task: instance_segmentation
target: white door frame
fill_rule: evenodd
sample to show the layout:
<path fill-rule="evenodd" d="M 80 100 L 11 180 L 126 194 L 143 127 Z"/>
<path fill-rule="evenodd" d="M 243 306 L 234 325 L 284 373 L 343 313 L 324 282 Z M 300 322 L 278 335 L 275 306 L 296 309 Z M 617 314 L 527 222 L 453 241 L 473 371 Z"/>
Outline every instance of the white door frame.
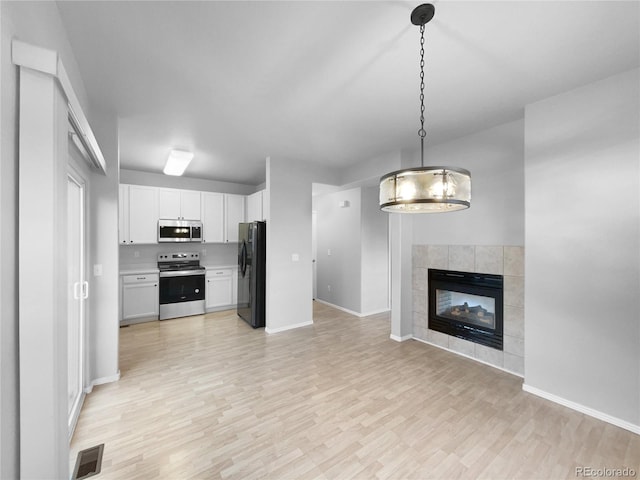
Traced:
<path fill-rule="evenodd" d="M 78 287 L 71 293 L 78 296 L 80 301 L 79 310 L 80 317 L 79 322 L 79 357 L 80 363 L 78 395 L 72 408 L 68 419 L 69 433 L 69 440 L 71 440 L 84 401 L 85 395 L 86 349 L 87 342 L 86 329 L 86 325 L 87 299 L 89 294 L 86 267 L 86 180 L 73 167 L 69 166 L 67 174 L 67 182 L 73 182 L 80 190 L 81 199 L 80 204 L 80 253 L 80 262 L 78 283 Z M 68 223 L 74 220 L 70 218 L 66 218 Z M 71 349 L 70 344 L 66 348 Z M 67 316 L 71 315 L 70 311 Z M 68 261 L 72 261 L 69 257 Z"/>
<path fill-rule="evenodd" d="M 313 277 L 312 282 L 312 293 L 314 301 L 317 297 L 317 211 L 313 210 L 312 213 L 312 273 Z"/>

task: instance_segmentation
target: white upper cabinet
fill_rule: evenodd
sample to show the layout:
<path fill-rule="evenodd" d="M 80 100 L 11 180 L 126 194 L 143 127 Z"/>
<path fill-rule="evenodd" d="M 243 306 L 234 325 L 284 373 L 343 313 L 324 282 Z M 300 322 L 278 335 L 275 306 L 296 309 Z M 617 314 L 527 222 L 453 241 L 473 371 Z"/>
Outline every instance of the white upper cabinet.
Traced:
<path fill-rule="evenodd" d="M 238 242 L 238 224 L 245 221 L 246 196 L 242 195 L 217 193 L 121 184 L 119 188 L 119 243 L 127 245 L 157 243 L 158 219 L 172 219 L 199 220 L 203 222 L 203 242 L 210 243 Z M 262 201 L 261 194 L 257 203 L 258 195 L 252 201 L 253 215 L 257 221 L 262 218 Z"/>
<path fill-rule="evenodd" d="M 246 197 L 247 206 L 246 211 L 247 209 L 246 221 L 249 222 L 256 221 L 260 221 L 264 220 L 263 207 L 263 191 L 259 191 Z"/>
<path fill-rule="evenodd" d="M 238 242 L 238 224 L 245 221 L 245 196 L 241 195 L 225 194 L 225 242 Z"/>
<path fill-rule="evenodd" d="M 180 218 L 181 209 L 180 202 L 180 191 L 173 189 L 158 189 L 158 204 L 159 218 L 166 219 L 175 219 Z"/>
<path fill-rule="evenodd" d="M 201 211 L 201 192 L 197 191 L 181 191 L 181 208 L 182 218 L 189 220 L 202 220 Z"/>
<path fill-rule="evenodd" d="M 240 195 L 205 192 L 201 193 L 202 216 L 204 232 L 204 242 L 209 243 L 213 243 L 238 242 L 238 224 L 245 221 L 245 195 Z"/>
<path fill-rule="evenodd" d="M 224 193 L 201 192 L 201 196 L 203 231 L 203 241 L 207 243 L 221 243 L 225 241 L 224 232 Z"/>
<path fill-rule="evenodd" d="M 158 206 L 159 218 L 166 219 L 176 219 L 201 220 L 201 193 L 197 191 L 182 190 L 174 189 L 164 189 L 158 189 Z"/>
<path fill-rule="evenodd" d="M 158 197 L 157 188 L 144 186 L 132 185 L 128 185 L 128 205 L 123 206 L 128 212 L 128 238 L 122 238 L 121 243 L 130 244 L 134 244 L 157 243 L 158 203 Z"/>

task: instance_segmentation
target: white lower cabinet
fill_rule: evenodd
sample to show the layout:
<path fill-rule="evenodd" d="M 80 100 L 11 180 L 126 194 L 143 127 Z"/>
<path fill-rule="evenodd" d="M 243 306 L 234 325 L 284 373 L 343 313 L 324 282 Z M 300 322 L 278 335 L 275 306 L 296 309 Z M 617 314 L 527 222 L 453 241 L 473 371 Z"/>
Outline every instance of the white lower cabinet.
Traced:
<path fill-rule="evenodd" d="M 159 276 L 156 272 L 152 274 L 122 275 L 121 279 L 122 293 L 122 300 L 121 325 L 127 325 L 144 321 L 157 320 L 159 315 Z"/>
<path fill-rule="evenodd" d="M 220 307 L 225 307 L 229 308 L 234 306 L 236 302 L 234 298 L 235 289 L 234 286 L 234 269 L 230 268 L 224 268 L 220 269 L 213 269 L 207 270 L 206 277 L 206 309 L 223 309 Z"/>

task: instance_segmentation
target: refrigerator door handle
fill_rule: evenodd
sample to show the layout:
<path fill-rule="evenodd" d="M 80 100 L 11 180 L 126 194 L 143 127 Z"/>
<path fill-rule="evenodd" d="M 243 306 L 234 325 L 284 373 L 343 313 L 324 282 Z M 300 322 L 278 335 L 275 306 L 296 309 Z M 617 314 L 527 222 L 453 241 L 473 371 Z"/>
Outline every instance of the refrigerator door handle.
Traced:
<path fill-rule="evenodd" d="M 243 278 L 245 277 L 246 269 L 246 258 L 247 254 L 246 247 L 246 243 L 247 242 L 243 241 L 240 254 L 240 272 Z"/>

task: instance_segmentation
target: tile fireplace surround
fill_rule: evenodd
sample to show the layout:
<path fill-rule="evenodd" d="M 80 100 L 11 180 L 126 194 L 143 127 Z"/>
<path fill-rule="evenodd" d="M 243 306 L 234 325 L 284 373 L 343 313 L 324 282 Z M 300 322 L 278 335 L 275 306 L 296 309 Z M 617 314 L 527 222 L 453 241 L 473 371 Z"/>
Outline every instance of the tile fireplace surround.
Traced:
<path fill-rule="evenodd" d="M 413 337 L 417 339 L 481 361 L 513 373 L 520 376 L 524 376 L 524 247 L 520 246 L 425 245 L 413 245 L 412 254 L 413 318 Z M 504 275 L 504 344 L 503 351 L 498 350 L 432 330 L 428 328 L 428 268 Z"/>

